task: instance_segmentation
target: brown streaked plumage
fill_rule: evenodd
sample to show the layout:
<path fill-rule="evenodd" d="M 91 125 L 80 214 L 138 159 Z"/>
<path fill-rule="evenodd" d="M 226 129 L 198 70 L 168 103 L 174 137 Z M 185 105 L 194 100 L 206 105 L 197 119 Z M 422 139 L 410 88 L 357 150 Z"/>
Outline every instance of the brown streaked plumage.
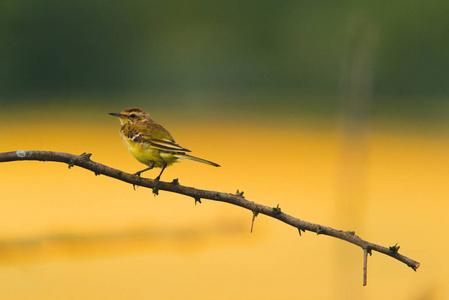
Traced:
<path fill-rule="evenodd" d="M 120 135 L 123 142 L 132 155 L 140 162 L 149 167 L 134 174 L 141 176 L 140 174 L 155 167 L 162 168 L 161 172 L 155 180 L 159 180 L 166 167 L 171 165 L 181 159 L 186 159 L 203 163 L 218 167 L 219 165 L 207 160 L 186 154 L 191 151 L 178 145 L 168 131 L 162 126 L 154 121 L 148 113 L 141 110 L 140 108 L 133 107 L 124 109 L 121 113 L 110 113 L 110 115 L 115 116 L 119 118 L 122 126 L 120 130 Z"/>

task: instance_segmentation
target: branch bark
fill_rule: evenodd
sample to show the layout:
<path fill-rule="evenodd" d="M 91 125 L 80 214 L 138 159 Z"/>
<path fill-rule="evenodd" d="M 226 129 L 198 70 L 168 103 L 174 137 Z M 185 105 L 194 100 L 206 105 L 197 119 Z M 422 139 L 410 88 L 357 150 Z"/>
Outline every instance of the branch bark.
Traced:
<path fill-rule="evenodd" d="M 318 224 L 312 223 L 296 218 L 281 211 L 281 207 L 271 207 L 259 204 L 245 199 L 242 192 L 238 192 L 234 194 L 205 190 L 198 189 L 181 185 L 175 180 L 172 182 L 158 182 L 151 179 L 141 178 L 133 174 L 127 173 L 93 161 L 90 158 L 91 154 L 84 153 L 80 155 L 59 152 L 26 150 L 27 151 L 16 151 L 0 153 L 0 162 L 23 161 L 27 160 L 34 161 L 52 161 L 56 162 L 67 163 L 69 167 L 78 166 L 92 171 L 97 175 L 105 175 L 131 184 L 134 186 L 140 186 L 150 188 L 157 194 L 159 190 L 163 190 L 188 196 L 194 198 L 195 202 L 201 202 L 201 199 L 206 199 L 224 202 L 238 206 L 252 211 L 253 215 L 252 224 L 257 214 L 263 214 L 281 221 L 298 229 L 301 236 L 301 232 L 310 231 L 318 234 L 331 236 L 348 242 L 358 246 L 364 251 L 363 279 L 364 285 L 366 284 L 367 255 L 375 251 L 385 254 L 402 262 L 416 271 L 419 267 L 420 263 L 405 256 L 398 253 L 399 246 L 384 247 L 364 240 L 357 236 L 354 231 L 344 231 Z"/>

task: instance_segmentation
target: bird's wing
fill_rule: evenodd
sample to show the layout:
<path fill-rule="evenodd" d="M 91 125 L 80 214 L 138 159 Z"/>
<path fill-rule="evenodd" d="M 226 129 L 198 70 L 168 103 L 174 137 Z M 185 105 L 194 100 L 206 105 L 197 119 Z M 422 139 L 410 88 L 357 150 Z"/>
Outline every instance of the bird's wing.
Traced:
<path fill-rule="evenodd" d="M 151 144 L 151 146 L 160 150 L 166 151 L 179 152 L 191 152 L 191 151 L 178 145 L 175 141 L 168 140 L 154 139 L 148 139 L 150 140 L 146 140 Z"/>
<path fill-rule="evenodd" d="M 153 148 L 155 148 L 163 151 L 176 152 L 180 152 L 182 153 L 187 152 L 191 152 L 191 151 L 178 145 L 175 141 L 171 140 L 163 139 L 155 139 L 141 133 L 138 133 L 131 138 L 134 142 L 138 142 L 149 145 Z"/>
<path fill-rule="evenodd" d="M 191 151 L 178 145 L 174 140 L 170 133 L 162 126 L 156 123 L 152 122 L 148 124 L 144 124 L 140 129 L 139 132 L 135 137 L 135 142 L 139 141 L 145 143 L 150 144 L 152 148 L 155 148 L 163 151 L 176 152 L 191 152 Z"/>

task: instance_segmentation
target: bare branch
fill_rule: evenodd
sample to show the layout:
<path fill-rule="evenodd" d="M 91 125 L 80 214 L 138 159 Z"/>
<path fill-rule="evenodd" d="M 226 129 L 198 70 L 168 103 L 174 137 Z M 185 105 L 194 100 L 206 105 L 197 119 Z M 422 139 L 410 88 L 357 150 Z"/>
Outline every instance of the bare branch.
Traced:
<path fill-rule="evenodd" d="M 78 166 L 92 171 L 97 175 L 105 175 L 131 184 L 134 186 L 140 186 L 150 188 L 155 192 L 161 190 L 186 195 L 195 199 L 195 203 L 205 199 L 224 202 L 245 208 L 249 210 L 253 213 L 252 228 L 255 217 L 260 213 L 279 220 L 298 229 L 300 234 L 303 231 L 311 231 L 321 235 L 328 235 L 349 242 L 362 248 L 364 252 L 364 284 L 366 284 L 366 276 L 367 254 L 371 254 L 372 250 L 379 252 L 394 258 L 404 263 L 415 271 L 419 268 L 420 263 L 398 253 L 399 246 L 395 245 L 387 248 L 364 240 L 357 236 L 354 231 L 344 231 L 318 224 L 307 222 L 284 213 L 279 206 L 275 207 L 270 207 L 246 200 L 241 192 L 234 194 L 212 191 L 198 189 L 181 185 L 175 180 L 172 182 L 158 182 L 154 180 L 142 178 L 135 175 L 124 172 L 93 161 L 90 158 L 91 154 L 73 155 L 74 154 L 48 151 L 13 151 L 9 152 L 0 153 L 0 162 L 21 161 L 25 160 L 40 161 L 50 161 L 66 163 L 71 167 Z"/>

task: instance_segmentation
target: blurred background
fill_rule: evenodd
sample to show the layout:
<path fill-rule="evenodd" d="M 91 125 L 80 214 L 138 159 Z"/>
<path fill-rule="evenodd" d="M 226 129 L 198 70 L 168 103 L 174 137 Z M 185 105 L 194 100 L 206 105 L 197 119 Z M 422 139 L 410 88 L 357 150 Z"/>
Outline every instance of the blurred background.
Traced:
<path fill-rule="evenodd" d="M 3 0 L 0 4 L 0 152 L 30 149 L 92 154 L 92 160 L 132 173 L 145 168 L 126 151 L 119 138 L 119 122 L 107 114 L 137 105 L 172 132 L 177 142 L 197 156 L 222 164 L 221 169 L 186 161 L 168 168 L 161 179 L 199 188 L 233 193 L 240 189 L 248 200 L 275 207 L 300 219 L 354 232 L 367 240 L 387 247 L 399 243 L 401 253 L 422 263 L 417 273 L 396 260 L 375 252 L 368 260 L 368 286 L 362 287 L 362 250 L 348 243 L 307 232 L 299 236 L 297 230 L 264 216 L 257 217 L 252 235 L 250 231 L 252 213 L 237 207 L 205 200 L 195 206 L 193 199 L 165 192 L 155 198 L 149 189 L 139 188 L 75 167 L 49 162 L 16 162 L 0 164 L 0 299 L 448 299 L 449 265 L 443 256 L 449 244 L 448 229 L 449 131 L 449 17 L 449 3 L 443 0 L 425 1 L 195 1 Z M 144 174 L 154 179 L 158 170 Z"/>

